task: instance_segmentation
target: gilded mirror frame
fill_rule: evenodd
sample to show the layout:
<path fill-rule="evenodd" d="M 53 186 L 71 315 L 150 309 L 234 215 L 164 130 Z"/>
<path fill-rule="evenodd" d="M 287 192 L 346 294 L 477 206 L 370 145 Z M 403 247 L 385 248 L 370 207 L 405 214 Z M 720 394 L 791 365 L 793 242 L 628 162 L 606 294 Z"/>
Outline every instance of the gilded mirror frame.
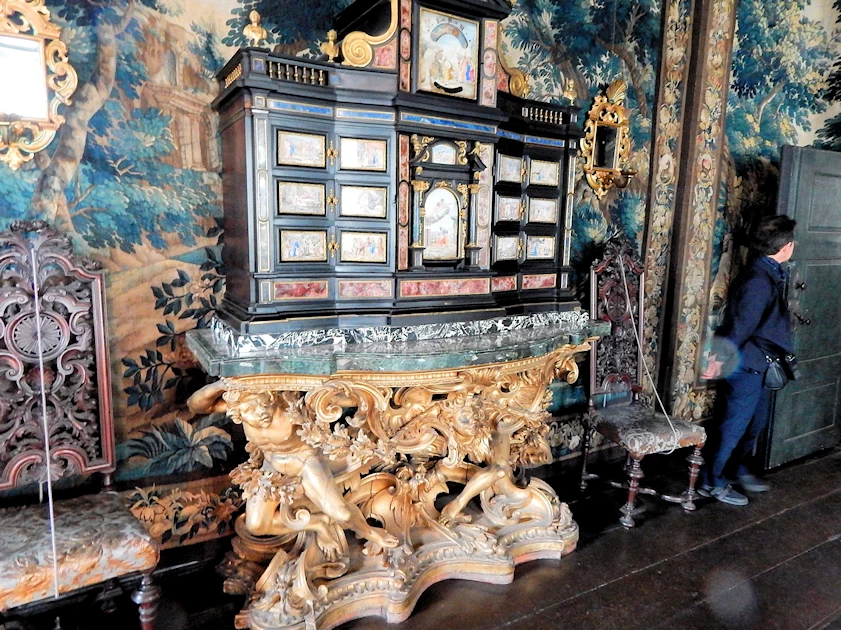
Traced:
<path fill-rule="evenodd" d="M 61 104 L 67 105 L 71 103 L 70 96 L 75 92 L 78 82 L 77 73 L 69 62 L 66 44 L 60 40 L 61 29 L 50 21 L 50 12 L 44 5 L 44 0 L 0 0 L 0 36 L 7 36 L 39 42 L 43 57 L 43 68 L 48 102 L 46 118 L 0 113 L 0 159 L 14 170 L 33 158 L 34 154 L 48 146 L 65 120 L 58 110 Z M 15 86 L 3 85 L 1 89 L 13 89 Z"/>
<path fill-rule="evenodd" d="M 603 198 L 613 186 L 625 188 L 636 173 L 622 169 L 630 155 L 630 143 L 628 110 L 622 105 L 627 94 L 627 86 L 624 81 L 617 79 L 607 89 L 605 95 L 597 95 L 584 126 L 585 134 L 581 141 L 580 152 L 584 160 L 582 169 L 589 184 L 599 199 Z M 597 159 L 600 127 L 615 130 L 615 145 L 613 158 L 610 165 L 601 165 Z"/>

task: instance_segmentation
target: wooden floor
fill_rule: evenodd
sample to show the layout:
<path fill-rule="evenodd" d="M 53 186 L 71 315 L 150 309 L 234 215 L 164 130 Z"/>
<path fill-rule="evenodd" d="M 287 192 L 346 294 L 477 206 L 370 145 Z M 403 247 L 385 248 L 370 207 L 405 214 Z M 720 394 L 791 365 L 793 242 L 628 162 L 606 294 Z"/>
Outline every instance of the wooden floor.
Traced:
<path fill-rule="evenodd" d="M 360 619 L 342 626 L 342 630 L 438 630 L 451 628 L 493 630 L 657 628 L 686 630 L 720 628 L 796 630 L 814 628 L 841 630 L 841 449 L 835 449 L 775 471 L 767 476 L 773 487 L 770 493 L 752 496 L 748 507 L 727 506 L 711 499 L 701 500 L 695 513 L 686 513 L 679 507 L 644 498 L 646 510 L 637 517 L 638 527 L 628 531 L 617 524 L 621 492 L 596 486 L 583 496 L 576 490 L 573 475 L 547 471 L 547 479 L 570 505 L 582 532 L 578 549 L 561 561 L 538 561 L 519 566 L 513 583 L 503 586 L 452 580 L 433 585 L 421 598 L 412 616 L 404 623 L 390 626 L 377 618 Z M 161 579 L 165 595 L 158 626 L 162 630 L 230 630 L 239 599 L 221 595 L 221 580 L 207 569 L 176 579 Z M 110 627 L 131 628 L 126 607 L 107 623 L 99 614 L 70 611 L 61 621 L 64 630 Z M 654 482 L 671 484 L 683 463 L 675 455 L 643 462 Z"/>
<path fill-rule="evenodd" d="M 614 522 L 622 494 L 618 490 L 568 501 L 582 532 L 578 549 L 562 561 L 540 561 L 518 567 L 513 584 L 498 586 L 452 581 L 437 584 L 426 592 L 411 618 L 399 626 L 399 630 L 429 630 L 445 628 L 533 630 L 567 628 L 678 628 L 682 630 L 720 628 L 755 628 L 788 630 L 814 628 L 841 628 L 841 450 L 836 450 L 778 470 L 767 476 L 774 486 L 770 493 L 752 496 L 750 505 L 736 508 L 707 498 L 693 514 L 646 498 L 647 511 L 637 518 L 638 528 L 626 530 Z M 371 617 L 346 624 L 344 630 L 371 630 L 390 626 Z M 555 486 L 563 499 L 565 480 L 561 479 Z"/>

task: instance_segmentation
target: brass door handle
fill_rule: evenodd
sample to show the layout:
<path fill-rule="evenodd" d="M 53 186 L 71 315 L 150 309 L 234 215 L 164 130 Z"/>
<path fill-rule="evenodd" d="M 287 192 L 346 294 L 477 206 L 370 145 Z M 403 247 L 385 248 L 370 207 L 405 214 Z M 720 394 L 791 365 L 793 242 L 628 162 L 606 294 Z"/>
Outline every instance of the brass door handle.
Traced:
<path fill-rule="evenodd" d="M 805 291 L 807 286 L 805 281 L 801 281 L 799 282 L 795 282 L 795 288 L 801 291 Z"/>

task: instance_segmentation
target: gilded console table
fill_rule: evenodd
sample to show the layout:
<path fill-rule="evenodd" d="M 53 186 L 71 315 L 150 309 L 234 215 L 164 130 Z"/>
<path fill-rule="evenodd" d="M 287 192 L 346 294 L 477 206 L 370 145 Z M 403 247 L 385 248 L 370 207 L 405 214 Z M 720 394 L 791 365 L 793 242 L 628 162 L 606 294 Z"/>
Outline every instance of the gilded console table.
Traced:
<path fill-rule="evenodd" d="M 589 349 L 592 336 L 605 333 L 578 311 L 457 324 L 293 334 L 285 339 L 267 335 L 241 336 L 217 321 L 212 329 L 192 331 L 187 342 L 209 373 L 222 378 L 194 395 L 190 402 L 194 411 L 224 411 L 245 429 L 250 459 L 231 474 L 247 498 L 243 535 L 272 537 L 274 555 L 251 594 L 237 626 L 252 629 L 331 628 L 353 618 L 378 614 L 392 623 L 406 619 L 424 588 L 442 579 L 459 578 L 495 583 L 511 582 L 516 564 L 539 558 L 559 558 L 575 549 L 579 531 L 568 508 L 545 482 L 515 474 L 519 469 L 547 463 L 551 458 L 547 435 L 548 386 L 555 378 L 578 379 L 576 356 Z"/>

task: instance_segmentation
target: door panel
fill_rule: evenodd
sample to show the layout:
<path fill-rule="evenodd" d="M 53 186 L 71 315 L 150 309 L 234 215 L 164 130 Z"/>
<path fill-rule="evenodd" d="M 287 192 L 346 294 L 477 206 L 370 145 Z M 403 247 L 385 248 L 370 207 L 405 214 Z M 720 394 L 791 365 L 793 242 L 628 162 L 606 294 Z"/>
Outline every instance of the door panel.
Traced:
<path fill-rule="evenodd" d="M 765 455 L 766 466 L 770 468 L 838 444 L 841 408 L 841 154 L 809 148 L 785 146 L 782 152 L 781 175 L 777 213 L 793 217 L 798 223 L 796 234 L 797 244 L 792 261 L 788 297 L 794 320 L 795 348 L 803 376 L 775 395 Z"/>

